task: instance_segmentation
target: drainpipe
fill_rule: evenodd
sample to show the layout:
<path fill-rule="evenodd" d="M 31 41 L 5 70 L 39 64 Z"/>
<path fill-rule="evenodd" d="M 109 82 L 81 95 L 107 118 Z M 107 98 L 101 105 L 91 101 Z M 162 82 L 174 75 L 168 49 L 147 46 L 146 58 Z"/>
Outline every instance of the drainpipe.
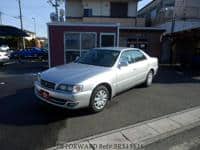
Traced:
<path fill-rule="evenodd" d="M 117 47 L 119 47 L 119 42 L 120 30 L 119 32 L 120 28 L 119 30 L 120 26 L 120 23 L 117 23 Z"/>
<path fill-rule="evenodd" d="M 173 63 L 173 48 L 172 50 L 173 45 L 172 42 L 173 44 L 173 39 L 172 35 L 174 32 L 176 24 L 176 11 L 175 13 L 176 9 L 175 11 L 176 7 L 174 6 L 173 14 L 172 18 L 171 29 L 171 38 L 170 39 L 171 43 L 171 47 L 170 52 L 171 50 L 170 55 L 170 61 L 172 65 Z"/>

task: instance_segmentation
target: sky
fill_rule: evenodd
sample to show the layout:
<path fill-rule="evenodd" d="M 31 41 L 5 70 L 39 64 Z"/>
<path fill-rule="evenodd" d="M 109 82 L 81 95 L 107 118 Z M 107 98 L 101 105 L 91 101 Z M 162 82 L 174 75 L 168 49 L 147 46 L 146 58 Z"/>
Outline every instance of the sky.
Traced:
<path fill-rule="evenodd" d="M 54 12 L 54 8 L 49 4 L 48 5 L 47 0 L 21 0 L 22 11 L 23 17 L 23 25 L 25 30 L 28 30 L 34 32 L 34 19 L 31 18 L 35 18 L 36 22 L 36 30 L 37 36 L 42 37 L 47 37 L 47 28 L 46 23 L 50 21 L 49 13 Z M 18 1 L 19 0 L 0 0 L 1 1 L 0 8 L 0 12 L 2 12 L 2 23 L 8 25 L 12 25 L 20 28 L 19 12 Z M 144 6 L 153 0 L 143 0 L 139 2 L 138 9 L 142 8 Z"/>

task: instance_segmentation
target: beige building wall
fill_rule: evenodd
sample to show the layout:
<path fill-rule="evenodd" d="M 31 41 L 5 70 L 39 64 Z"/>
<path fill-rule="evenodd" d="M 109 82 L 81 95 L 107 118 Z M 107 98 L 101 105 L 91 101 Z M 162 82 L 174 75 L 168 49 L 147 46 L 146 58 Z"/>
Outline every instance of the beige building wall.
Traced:
<path fill-rule="evenodd" d="M 128 17 L 133 17 L 137 16 L 137 2 L 134 0 L 130 1 L 129 0 L 128 9 Z"/>
<path fill-rule="evenodd" d="M 69 17 L 82 17 L 83 15 L 83 11 L 82 0 L 66 0 L 67 2 L 65 4 L 66 16 Z"/>
<path fill-rule="evenodd" d="M 105 0 L 83 0 L 83 8 L 85 9 L 89 8 L 93 10 L 93 15 L 96 16 L 108 16 L 110 15 L 109 6 L 109 2 Z"/>
<path fill-rule="evenodd" d="M 89 8 L 93 9 L 93 15 L 96 16 L 110 16 L 110 2 L 128 2 L 128 17 L 136 17 L 137 13 L 137 4 L 136 0 L 101 0 L 67 0 L 66 5 L 66 16 L 69 17 L 82 17 L 83 15 L 83 9 L 85 9 Z"/>

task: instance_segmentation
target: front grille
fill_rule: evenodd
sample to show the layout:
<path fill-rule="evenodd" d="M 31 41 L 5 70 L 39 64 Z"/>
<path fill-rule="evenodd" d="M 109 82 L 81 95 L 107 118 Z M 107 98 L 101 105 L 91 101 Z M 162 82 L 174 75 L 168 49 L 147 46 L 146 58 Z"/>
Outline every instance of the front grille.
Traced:
<path fill-rule="evenodd" d="M 41 86 L 45 88 L 52 89 L 56 88 L 55 87 L 55 83 L 49 82 L 50 81 L 41 80 Z"/>

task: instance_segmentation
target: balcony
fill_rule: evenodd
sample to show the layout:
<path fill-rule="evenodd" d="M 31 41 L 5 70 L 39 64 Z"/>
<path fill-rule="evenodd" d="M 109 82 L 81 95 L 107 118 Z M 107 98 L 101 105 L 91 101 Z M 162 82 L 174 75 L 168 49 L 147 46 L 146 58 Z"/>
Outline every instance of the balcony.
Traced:
<path fill-rule="evenodd" d="M 75 18 L 67 18 L 68 23 L 69 22 L 73 22 L 90 23 L 121 23 L 119 24 L 123 27 L 135 27 L 139 26 L 140 27 L 144 27 L 145 25 L 145 19 L 143 18 L 138 18 L 134 17 L 130 18 L 115 18 L 107 17 L 103 17 L 99 16 L 101 17 L 91 16 L 93 17 L 89 17 Z"/>

